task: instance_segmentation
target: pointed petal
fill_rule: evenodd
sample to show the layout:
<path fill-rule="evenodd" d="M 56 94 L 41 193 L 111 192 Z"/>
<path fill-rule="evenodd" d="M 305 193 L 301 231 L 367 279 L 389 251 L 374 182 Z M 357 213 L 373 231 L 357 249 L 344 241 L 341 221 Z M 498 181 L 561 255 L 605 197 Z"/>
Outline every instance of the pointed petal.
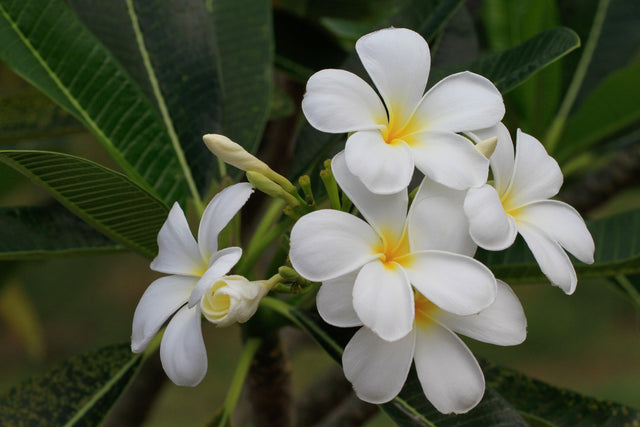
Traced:
<path fill-rule="evenodd" d="M 448 252 L 430 250 L 417 252 L 397 260 L 408 274 L 411 284 L 428 299 L 443 310 L 459 315 L 475 314 L 486 308 L 494 301 L 496 293 L 496 282 L 494 276 L 488 268 L 478 261 L 469 257 Z"/>
<path fill-rule="evenodd" d="M 489 160 L 475 148 L 474 144 L 466 138 L 453 133 L 441 132 L 426 132 L 405 137 L 405 141 L 410 145 L 416 167 L 428 177 L 441 184 L 459 190 L 464 190 L 468 188 L 482 185 L 486 182 L 488 174 Z"/>
<path fill-rule="evenodd" d="M 206 263 L 202 258 L 198 249 L 198 246 L 190 230 L 186 219 L 184 213 L 176 201 L 170 211 L 167 219 L 161 228 L 157 238 L 159 250 L 158 254 L 152 262 L 150 266 L 152 270 L 168 274 L 172 274 L 192 276 L 200 276 L 206 268 Z"/>
<path fill-rule="evenodd" d="M 424 93 L 430 68 L 430 51 L 427 43 L 421 35 L 411 30 L 400 28 L 387 28 L 367 34 L 359 39 L 356 44 L 356 50 L 364 66 L 383 98 L 393 120 L 400 125 L 405 123 Z"/>
<path fill-rule="evenodd" d="M 189 297 L 188 306 L 190 308 L 199 303 L 201 298 L 214 283 L 223 276 L 227 274 L 236 264 L 242 255 L 242 249 L 238 247 L 229 247 L 215 253 L 211 259 L 212 260 L 212 264 L 200 279 Z"/>
<path fill-rule="evenodd" d="M 454 132 L 472 131 L 496 125 L 504 117 L 505 109 L 502 97 L 497 88 L 487 79 L 477 74 L 466 71 L 446 77 L 431 88 L 424 96 L 411 119 L 411 126 L 416 129 L 424 129 Z"/>
<path fill-rule="evenodd" d="M 419 327 L 416 332 L 416 339 L 414 359 L 418 376 L 424 392 L 428 400 L 442 413 L 465 413 L 477 405 L 480 401 L 484 393 L 485 384 L 483 374 L 474 356 L 462 341 L 454 333 L 434 322 Z"/>
<path fill-rule="evenodd" d="M 359 268 L 371 260 L 380 257 L 376 249 L 381 247 L 381 240 L 375 232 L 367 223 L 352 215 L 342 212 L 328 209 L 313 212 L 304 216 L 296 222 L 291 232 L 291 238 L 290 257 L 293 268 L 301 275 L 310 281 L 326 281 L 349 273 Z"/>
<path fill-rule="evenodd" d="M 577 277 L 573 266 L 568 256 L 559 244 L 534 225 L 529 223 L 519 222 L 519 232 L 523 237 L 534 256 L 541 270 L 551 282 L 554 285 L 559 287 L 568 295 L 572 294 L 575 290 L 577 283 Z"/>
<path fill-rule="evenodd" d="M 407 221 L 410 241 L 412 251 L 433 250 L 446 251 L 471 256 L 475 253 L 476 246 L 469 235 L 469 227 L 467 219 L 462 208 L 466 192 L 449 188 L 425 178 L 422 183 L 413 201 Z"/>
<path fill-rule="evenodd" d="M 323 282 L 317 294 L 316 301 L 318 311 L 323 320 L 334 326 L 343 327 L 348 327 L 361 326 L 362 324 L 353 307 L 353 290 L 357 274 L 355 273 L 349 273 L 347 275 Z"/>
<path fill-rule="evenodd" d="M 306 85 L 306 92 L 302 101 L 302 109 L 306 118 L 313 127 L 323 132 L 336 133 L 350 132 L 371 129 L 379 129 L 387 124 L 387 116 L 384 106 L 375 91 L 363 80 L 354 74 L 343 70 L 327 69 L 318 72 L 311 76 Z"/>
<path fill-rule="evenodd" d="M 512 245 L 517 235 L 517 225 L 515 219 L 506 213 L 495 188 L 489 185 L 485 185 L 481 187 L 469 189 L 464 202 L 464 211 L 469 221 L 469 232 L 474 242 L 478 244 L 479 246 L 489 250 L 502 250 Z"/>
<path fill-rule="evenodd" d="M 518 210 L 518 221 L 526 222 L 534 225 L 541 230 L 549 237 L 557 242 L 566 250 L 572 254 L 581 261 L 589 264 L 594 262 L 594 252 L 595 248 L 593 239 L 581 216 L 574 208 L 567 204 L 559 201 L 551 200 L 536 202 L 524 206 Z"/>
<path fill-rule="evenodd" d="M 413 330 L 403 338 L 394 342 L 390 342 L 383 340 L 364 326 L 353 336 L 345 348 L 343 353 L 342 360 L 345 376 L 353 385 L 356 395 L 363 401 L 379 404 L 390 401 L 397 396 L 405 382 L 412 362 L 415 339 L 415 334 Z"/>
<path fill-rule="evenodd" d="M 547 199 L 556 195 L 561 187 L 563 180 L 562 173 L 558 164 L 552 157 L 548 155 L 543 145 L 536 139 L 518 129 L 516 144 L 516 150 L 514 171 L 508 195 L 507 208 L 515 208 L 534 201 Z"/>
<path fill-rule="evenodd" d="M 358 273 L 353 290 L 353 305 L 356 313 L 363 324 L 369 328 L 383 339 L 389 341 L 395 341 L 405 336 L 413 328 L 414 312 L 414 305 L 413 292 L 406 274 L 398 264 L 392 262 L 385 264 L 376 260 L 365 265 Z"/>
<path fill-rule="evenodd" d="M 227 187 L 216 195 L 207 206 L 203 213 L 198 232 L 198 241 L 200 252 L 204 260 L 209 259 L 208 265 L 211 266 L 211 259 L 208 258 L 217 252 L 218 248 L 218 235 L 222 230 L 231 220 L 246 202 L 254 190 L 250 183 L 240 183 Z"/>
<path fill-rule="evenodd" d="M 337 182 L 342 190 L 346 194 L 366 220 L 378 233 L 393 242 L 398 241 L 402 234 L 405 222 L 408 203 L 408 196 L 406 190 L 387 195 L 373 193 L 367 189 L 361 181 L 347 169 L 344 151 L 337 154 L 331 162 L 331 168 Z"/>
<path fill-rule="evenodd" d="M 493 174 L 494 186 L 501 195 L 505 193 L 510 183 L 512 177 L 514 165 L 514 149 L 512 140 L 509 132 L 504 124 L 500 123 L 493 127 L 474 131 L 473 134 L 479 141 L 494 137 L 498 138 L 496 147 L 490 159 L 490 166 Z"/>
<path fill-rule="evenodd" d="M 402 141 L 398 140 L 392 144 L 386 144 L 379 131 L 364 131 L 355 133 L 348 138 L 345 148 L 345 158 L 348 169 L 351 173 L 359 178 L 369 191 L 380 194 L 391 194 L 405 190 L 409 184 L 414 170 L 414 162 L 410 148 Z"/>
<path fill-rule="evenodd" d="M 436 320 L 453 331 L 480 341 L 503 346 L 520 344 L 525 340 L 527 323 L 524 311 L 521 304 L 516 295 L 506 283 L 497 279 L 497 292 L 495 302 L 479 313 L 467 316 L 457 316 L 444 311 L 439 311 L 435 316 Z"/>
<path fill-rule="evenodd" d="M 171 275 L 160 278 L 151 283 L 142 296 L 136 308 L 133 319 L 131 348 L 134 353 L 139 353 L 143 351 L 169 317 L 183 305 L 187 302 L 190 293 L 197 282 L 197 278 L 192 277 Z"/>
<path fill-rule="evenodd" d="M 163 368 L 170 379 L 177 385 L 193 387 L 200 383 L 207 371 L 207 357 L 201 330 L 201 318 L 199 306 L 190 309 L 185 306 L 178 311 L 168 324 L 161 342 L 160 355 Z"/>

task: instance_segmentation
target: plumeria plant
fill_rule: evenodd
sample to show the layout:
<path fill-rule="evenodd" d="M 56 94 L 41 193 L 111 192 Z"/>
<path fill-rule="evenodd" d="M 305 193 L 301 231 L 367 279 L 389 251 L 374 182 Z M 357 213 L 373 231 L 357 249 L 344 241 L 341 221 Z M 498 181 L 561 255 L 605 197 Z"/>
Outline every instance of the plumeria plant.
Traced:
<path fill-rule="evenodd" d="M 129 328 L 119 343 L 74 356 L 6 390 L 0 399 L 0 425 L 139 425 L 153 414 L 154 401 L 169 379 L 184 392 L 211 387 L 208 379 L 219 374 L 228 337 L 221 329 L 237 330 L 241 346 L 229 382 L 214 387 L 228 391 L 223 401 L 203 404 L 207 426 L 363 425 L 381 411 L 375 425 L 634 425 L 640 422 L 640 412 L 630 405 L 597 399 L 542 382 L 487 360 L 527 340 L 528 292 L 549 283 L 562 295 L 578 294 L 588 281 L 614 288 L 640 307 L 639 209 L 611 215 L 604 199 L 635 181 L 620 178 L 640 123 L 638 105 L 608 96 L 610 90 L 631 97 L 640 86 L 637 54 L 621 52 L 629 66 L 590 68 L 620 16 L 638 14 L 630 2 L 602 0 L 580 19 L 553 1 L 509 1 L 387 0 L 344 2 L 240 0 L 120 0 L 114 1 L 0 0 L 0 60 L 35 88 L 0 96 L 0 106 L 17 97 L 34 96 L 33 114 L 49 114 L 48 121 L 24 117 L 7 127 L 0 117 L 0 160 L 46 189 L 54 200 L 38 205 L 0 207 L 0 278 L 9 283 L 1 295 L 0 311 L 14 326 L 36 321 L 27 296 L 16 283 L 34 259 L 131 251 L 145 257 L 151 279 L 133 284 Z M 307 345 L 327 353 L 338 366 L 321 373 L 305 393 L 292 393 L 289 356 Z M 86 127 L 110 157 L 108 167 L 67 146 L 67 136 Z M 17 187 L 7 167 L 2 169 L 0 193 Z M 609 99 L 616 99 L 616 115 L 595 112 Z M 169 425 L 198 423 L 174 413 Z M 613 179 L 609 193 L 592 186 Z M 17 327 L 27 339 L 34 329 Z M 500 346 L 488 351 L 476 341 Z M 563 307 L 575 304 L 574 297 L 562 300 Z M 581 35 L 559 23 L 575 24 Z"/>

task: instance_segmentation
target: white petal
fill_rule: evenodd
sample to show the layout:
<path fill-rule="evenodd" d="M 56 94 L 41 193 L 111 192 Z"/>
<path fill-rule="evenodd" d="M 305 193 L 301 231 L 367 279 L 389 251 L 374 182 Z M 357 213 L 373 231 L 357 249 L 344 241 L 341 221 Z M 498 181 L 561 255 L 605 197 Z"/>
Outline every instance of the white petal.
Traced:
<path fill-rule="evenodd" d="M 362 323 L 386 341 L 395 341 L 405 336 L 413 328 L 414 312 L 414 305 L 413 292 L 406 274 L 398 264 L 389 262 L 387 266 L 379 261 L 374 261 L 365 265 L 358 273 L 353 290 L 353 304 L 355 311 Z"/>
<path fill-rule="evenodd" d="M 391 119 L 401 125 L 407 120 L 424 93 L 430 68 L 430 54 L 428 44 L 421 35 L 411 30 L 400 28 L 388 28 L 367 34 L 359 39 L 356 44 L 356 50 L 364 66 L 383 98 L 390 113 Z"/>
<path fill-rule="evenodd" d="M 160 355 L 163 368 L 168 376 L 175 384 L 183 386 L 195 386 L 201 382 L 207 372 L 207 357 L 201 330 L 201 316 L 199 306 L 190 309 L 185 306 L 178 311 L 168 324 L 161 342 Z"/>
<path fill-rule="evenodd" d="M 306 85 L 306 92 L 302 101 L 302 109 L 306 118 L 313 127 L 324 132 L 339 133 L 370 129 L 378 129 L 387 125 L 387 115 L 381 100 L 372 88 L 363 80 L 354 74 L 343 70 L 326 69 L 318 72 L 311 76 Z"/>
<path fill-rule="evenodd" d="M 151 269 L 162 273 L 195 276 L 200 276 L 206 268 L 206 262 L 202 258 L 195 240 L 190 230 L 186 219 L 184 213 L 176 201 L 170 211 L 167 219 L 163 225 L 159 233 L 157 238 L 159 250 L 158 254 L 152 262 L 150 266 Z"/>
<path fill-rule="evenodd" d="M 222 230 L 231 220 L 246 202 L 254 190 L 250 183 L 238 183 L 224 189 L 215 196 L 208 205 L 203 213 L 198 232 L 198 242 L 200 251 L 204 259 L 209 259 L 208 265 L 211 266 L 212 260 L 208 258 L 218 250 L 218 235 Z"/>
<path fill-rule="evenodd" d="M 435 316 L 437 320 L 448 328 L 458 333 L 480 341 L 498 345 L 516 345 L 522 343 L 526 337 L 527 322 L 524 311 L 520 302 L 515 294 L 507 284 L 497 279 L 497 292 L 495 302 L 479 313 L 467 316 L 458 316 L 440 310 Z"/>
<path fill-rule="evenodd" d="M 408 196 L 406 190 L 391 194 L 385 195 L 373 193 L 366 188 L 359 179 L 348 170 L 345 159 L 344 151 L 337 154 L 331 162 L 331 168 L 337 182 L 342 190 L 346 194 L 366 220 L 380 235 L 390 239 L 394 242 L 399 240 L 402 234 L 405 222 L 408 203 Z"/>
<path fill-rule="evenodd" d="M 391 194 L 405 190 L 409 184 L 414 170 L 414 162 L 410 148 L 403 141 L 397 140 L 392 144 L 386 144 L 379 131 L 364 131 L 355 133 L 348 138 L 345 148 L 345 158 L 348 169 L 354 175 L 358 177 L 371 192 L 381 194 Z"/>
<path fill-rule="evenodd" d="M 575 290 L 577 283 L 577 277 L 573 266 L 568 256 L 560 245 L 533 224 L 521 222 L 519 224 L 519 232 L 523 237 L 534 256 L 541 270 L 551 282 L 554 285 L 559 287 L 568 295 L 572 294 Z"/>
<path fill-rule="evenodd" d="M 519 222 L 526 222 L 534 225 L 542 231 L 546 235 L 560 244 L 563 248 L 571 253 L 582 262 L 589 263 L 594 263 L 594 252 L 595 248 L 593 239 L 581 216 L 574 208 L 567 204 L 559 201 L 551 200 L 534 202 L 519 209 L 517 218 Z"/>
<path fill-rule="evenodd" d="M 411 149 L 416 167 L 431 179 L 446 186 L 456 189 L 461 190 L 482 185 L 486 182 L 488 174 L 489 160 L 475 148 L 474 144 L 466 138 L 453 133 L 441 132 L 424 132 L 426 133 L 415 134 L 405 138 Z"/>
<path fill-rule="evenodd" d="M 515 219 L 506 213 L 495 188 L 489 185 L 485 185 L 481 187 L 469 189 L 464 202 L 464 211 L 469 221 L 469 232 L 474 242 L 478 244 L 479 246 L 489 250 L 502 250 L 512 245 L 517 235 L 517 225 Z"/>
<path fill-rule="evenodd" d="M 477 74 L 466 71 L 448 76 L 436 84 L 427 92 L 411 118 L 411 125 L 417 129 L 424 129 L 456 132 L 471 131 L 496 125 L 504 117 L 505 109 L 501 94 L 489 80 Z"/>
<path fill-rule="evenodd" d="M 418 376 L 424 392 L 428 400 L 442 413 L 465 413 L 477 405 L 480 401 L 484 393 L 485 384 L 483 374 L 474 356 L 466 346 L 455 334 L 434 322 L 417 328 L 414 360 Z"/>
<path fill-rule="evenodd" d="M 415 339 L 415 332 L 413 331 L 400 340 L 393 342 L 383 340 L 370 330 L 363 326 L 350 340 L 343 352 L 342 361 L 345 376 L 353 385 L 356 395 L 363 401 L 378 404 L 390 401 L 397 396 L 405 382 L 412 362 Z"/>
<path fill-rule="evenodd" d="M 498 125 L 490 128 L 474 131 L 473 133 L 479 140 L 483 140 L 494 137 L 498 138 L 496 147 L 490 159 L 490 166 L 493 174 L 494 186 L 501 195 L 505 193 L 510 183 L 512 177 L 514 165 L 514 149 L 512 140 L 508 130 L 504 124 L 500 123 Z"/>
<path fill-rule="evenodd" d="M 212 264 L 200 279 L 190 295 L 188 306 L 190 308 L 197 304 L 210 287 L 219 279 L 226 274 L 236 265 L 242 254 L 242 249 L 238 247 L 229 247 L 215 253 L 211 258 Z"/>
<path fill-rule="evenodd" d="M 488 268 L 473 258 L 448 252 L 430 250 L 426 251 L 416 252 L 399 261 L 407 273 L 411 284 L 428 299 L 443 310 L 460 315 L 475 314 L 486 308 L 494 301 L 496 293 L 496 282 L 494 276 Z"/>
<path fill-rule="evenodd" d="M 297 221 L 291 232 L 291 238 L 290 257 L 293 268 L 306 279 L 313 281 L 326 281 L 349 273 L 364 265 L 369 261 L 378 257 L 382 242 L 376 233 L 367 223 L 352 215 L 343 212 L 332 210 L 319 210 L 306 215 Z"/>
<path fill-rule="evenodd" d="M 542 144 L 536 139 L 518 129 L 516 144 L 516 150 L 514 170 L 511 186 L 508 190 L 508 208 L 515 208 L 530 202 L 547 199 L 557 194 L 563 182 L 563 176 L 558 164 L 546 151 Z"/>
<path fill-rule="evenodd" d="M 133 319 L 131 348 L 134 353 L 142 352 L 157 333 L 167 319 L 179 308 L 187 302 L 190 293 L 197 282 L 196 278 L 185 276 L 177 276 L 173 275 L 160 278 L 151 283 L 142 296 L 136 308 Z"/>
<path fill-rule="evenodd" d="M 412 251 L 431 250 L 441 250 L 471 256 L 475 253 L 476 246 L 469 234 L 469 227 L 467 219 L 462 208 L 466 192 L 449 188 L 425 178 L 422 183 L 412 203 L 407 223 L 408 223 L 409 237 Z"/>
<path fill-rule="evenodd" d="M 317 294 L 316 301 L 318 311 L 323 320 L 334 326 L 343 327 L 351 327 L 363 325 L 353 307 L 353 289 L 357 274 L 351 273 L 341 277 L 323 282 Z"/>

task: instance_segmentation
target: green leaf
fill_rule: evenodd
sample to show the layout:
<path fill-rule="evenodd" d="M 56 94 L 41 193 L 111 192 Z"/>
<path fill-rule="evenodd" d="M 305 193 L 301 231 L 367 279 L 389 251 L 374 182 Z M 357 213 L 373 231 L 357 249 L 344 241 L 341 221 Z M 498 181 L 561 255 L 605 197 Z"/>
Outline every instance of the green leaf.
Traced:
<path fill-rule="evenodd" d="M 87 425 L 98 425 L 124 389 L 141 361 L 141 355 L 133 355 L 128 344 L 112 346 L 71 358 L 53 368 L 43 375 L 29 379 L 22 384 L 11 389 L 0 398 L 0 425 L 58 426 Z"/>
<path fill-rule="evenodd" d="M 591 93 L 577 111 L 568 120 L 556 154 L 557 161 L 562 163 L 576 154 L 604 141 L 640 121 L 640 106 L 637 101 L 640 97 L 640 62 L 626 67 L 611 74 Z"/>
<path fill-rule="evenodd" d="M 42 207 L 10 207 L 0 208 L 0 260 L 47 258 L 55 256 L 65 256 L 82 254 L 110 252 L 124 250 L 123 246 L 110 240 L 63 207 L 57 204 L 52 206 Z"/>
<path fill-rule="evenodd" d="M 19 140 L 52 137 L 73 133 L 85 132 L 85 127 L 69 113 L 58 106 L 40 92 L 32 88 L 25 89 L 12 90 L 0 94 L 0 142 L 13 142 Z"/>
<path fill-rule="evenodd" d="M 560 27 L 544 31 L 536 35 L 525 42 L 506 51 L 484 57 L 469 64 L 441 69 L 434 69 L 430 78 L 430 84 L 434 84 L 447 75 L 460 71 L 469 70 L 487 77 L 496 85 L 501 92 L 505 93 L 519 85 L 538 71 L 569 53 L 581 45 L 577 34 L 568 28 Z"/>
<path fill-rule="evenodd" d="M 568 390 L 557 388 L 543 382 L 531 378 L 509 369 L 503 368 L 487 363 L 483 363 L 483 368 L 488 385 L 492 387 L 504 396 L 508 397 L 509 402 L 517 408 L 520 413 L 528 419 L 543 421 L 543 425 L 558 426 L 631 426 L 640 424 L 640 412 L 628 406 L 584 396 Z"/>
<path fill-rule="evenodd" d="M 0 160 L 15 168 L 35 182 L 43 186 L 52 193 L 55 198 L 73 212 L 107 236 L 118 242 L 151 258 L 157 253 L 157 235 L 168 214 L 168 209 L 164 203 L 123 175 L 88 160 L 65 154 L 41 151 L 1 150 Z"/>
<path fill-rule="evenodd" d="M 640 209 L 615 215 L 586 223 L 595 242 L 595 262 L 591 265 L 576 263 L 575 268 L 579 279 L 594 277 L 612 276 L 640 272 Z M 526 282 L 547 281 L 546 277 L 541 272 L 524 241 L 519 236 L 514 246 L 504 251 L 499 252 L 479 251 L 476 257 L 490 267 L 496 276 L 510 284 Z"/>
<path fill-rule="evenodd" d="M 62 0 L 0 0 L 0 58 L 21 76 L 41 90 L 80 120 L 95 136 L 126 173 L 139 184 L 154 192 L 165 201 L 184 200 L 187 195 L 185 176 L 186 171 L 179 165 L 177 153 L 163 122 L 140 89 L 111 54 L 83 25 Z"/>

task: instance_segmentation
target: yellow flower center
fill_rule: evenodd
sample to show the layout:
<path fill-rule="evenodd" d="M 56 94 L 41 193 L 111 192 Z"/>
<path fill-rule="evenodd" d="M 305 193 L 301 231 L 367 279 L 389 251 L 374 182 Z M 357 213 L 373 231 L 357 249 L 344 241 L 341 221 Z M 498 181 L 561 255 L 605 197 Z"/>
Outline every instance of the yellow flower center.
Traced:
<path fill-rule="evenodd" d="M 379 246 L 374 249 L 375 252 L 379 254 L 380 260 L 386 268 L 395 268 L 395 263 L 402 265 L 407 264 L 410 260 L 411 257 L 406 256 L 411 253 L 408 236 L 407 228 L 405 227 L 399 241 L 383 237 L 382 242 Z M 388 236 L 388 232 L 384 234 Z"/>

